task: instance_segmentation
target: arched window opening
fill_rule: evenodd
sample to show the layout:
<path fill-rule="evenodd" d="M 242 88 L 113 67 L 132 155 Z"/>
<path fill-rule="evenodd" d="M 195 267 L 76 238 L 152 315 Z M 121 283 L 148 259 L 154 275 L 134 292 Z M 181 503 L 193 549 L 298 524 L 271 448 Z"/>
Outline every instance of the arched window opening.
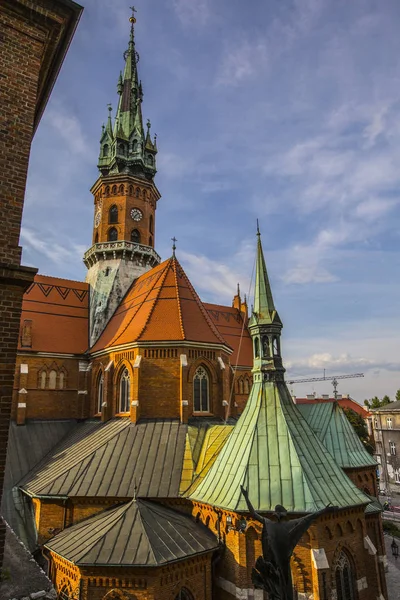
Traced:
<path fill-rule="evenodd" d="M 150 215 L 149 222 L 149 229 L 150 233 L 153 233 L 153 217 L 154 216 Z"/>
<path fill-rule="evenodd" d="M 124 144 L 120 143 L 122 144 L 119 144 L 119 153 L 122 155 L 126 154 L 125 153 L 125 149 Z"/>
<path fill-rule="evenodd" d="M 63 389 L 64 388 L 65 380 L 65 374 L 62 370 L 59 375 L 59 389 Z"/>
<path fill-rule="evenodd" d="M 273 340 L 273 352 L 274 356 L 279 356 L 280 352 L 279 351 L 279 342 L 277 337 L 274 337 Z"/>
<path fill-rule="evenodd" d="M 193 381 L 194 405 L 194 412 L 210 412 L 209 401 L 209 380 L 208 375 L 205 369 L 201 366 L 196 370 Z"/>
<path fill-rule="evenodd" d="M 149 246 L 153 247 L 151 246 L 153 246 L 153 239 L 151 235 L 149 238 Z"/>
<path fill-rule="evenodd" d="M 47 372 L 45 370 L 41 372 L 40 379 L 40 385 L 41 389 L 45 389 L 46 387 Z"/>
<path fill-rule="evenodd" d="M 117 241 L 118 237 L 118 233 L 116 228 L 113 227 L 108 230 L 108 241 Z"/>
<path fill-rule="evenodd" d="M 136 198 L 139 198 L 140 194 L 140 189 L 138 188 L 136 188 L 135 194 Z"/>
<path fill-rule="evenodd" d="M 118 223 L 118 209 L 117 205 L 112 205 L 109 210 L 109 223 L 111 224 Z"/>
<path fill-rule="evenodd" d="M 148 162 L 151 166 L 152 164 L 153 166 L 154 160 L 152 155 L 148 155 Z"/>
<path fill-rule="evenodd" d="M 114 185 L 112 187 L 112 194 L 116 194 L 117 192 L 117 187 L 118 186 Z"/>
<path fill-rule="evenodd" d="M 175 599 L 173 600 L 194 600 L 194 596 L 191 593 L 187 588 L 183 587 L 175 597 Z"/>
<path fill-rule="evenodd" d="M 131 195 L 133 195 L 133 187 L 131 184 L 129 187 L 129 195 L 133 196 Z"/>
<path fill-rule="evenodd" d="M 101 413 L 102 411 L 103 398 L 104 380 L 103 372 L 100 372 L 98 377 L 97 386 L 97 413 Z"/>
<path fill-rule="evenodd" d="M 352 568 L 348 557 L 345 552 L 342 551 L 339 557 L 336 565 L 335 574 L 336 588 L 337 600 L 355 600 L 355 594 L 354 587 L 355 575 L 352 571 Z"/>
<path fill-rule="evenodd" d="M 103 157 L 107 157 L 109 153 L 109 148 L 108 144 L 105 144 L 103 147 Z"/>
<path fill-rule="evenodd" d="M 141 238 L 140 233 L 137 229 L 133 229 L 131 233 L 131 240 L 133 243 L 137 243 L 140 244 Z"/>
<path fill-rule="evenodd" d="M 99 239 L 99 235 L 100 234 L 96 233 L 94 242 L 97 243 L 98 243 Z"/>
<path fill-rule="evenodd" d="M 270 355 L 269 343 L 269 339 L 268 336 L 263 336 L 262 339 L 262 350 L 263 356 L 264 358 L 268 358 Z"/>
<path fill-rule="evenodd" d="M 56 389 L 56 385 L 57 373 L 55 370 L 51 370 L 49 374 L 49 389 Z"/>
<path fill-rule="evenodd" d="M 246 377 L 244 380 L 244 392 L 245 394 L 249 394 L 249 381 Z"/>
<path fill-rule="evenodd" d="M 119 394 L 119 412 L 124 413 L 129 412 L 130 388 L 130 378 L 129 373 L 127 369 L 125 369 L 122 374 L 120 379 Z"/>
<path fill-rule="evenodd" d="M 259 356 L 259 339 L 256 337 L 254 341 L 254 352 L 255 358 L 258 358 Z"/>
<path fill-rule="evenodd" d="M 119 194 L 124 194 L 124 186 L 121 184 L 119 187 Z"/>
<path fill-rule="evenodd" d="M 110 193 L 110 186 L 106 186 L 105 191 L 105 195 L 107 195 L 107 197 Z"/>
<path fill-rule="evenodd" d="M 239 393 L 242 394 L 244 393 L 244 385 L 243 380 L 241 377 L 239 380 Z"/>
<path fill-rule="evenodd" d="M 133 152 L 137 152 L 138 148 L 138 143 L 136 139 L 134 140 L 133 141 L 132 148 Z"/>

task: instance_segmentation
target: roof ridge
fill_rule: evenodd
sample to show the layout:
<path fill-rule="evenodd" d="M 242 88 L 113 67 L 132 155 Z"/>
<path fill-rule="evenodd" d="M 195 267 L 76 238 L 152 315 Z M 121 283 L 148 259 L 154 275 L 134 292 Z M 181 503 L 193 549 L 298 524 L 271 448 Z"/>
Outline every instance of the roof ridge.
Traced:
<path fill-rule="evenodd" d="M 181 304 L 180 298 L 179 287 L 177 277 L 177 272 L 176 267 L 177 261 L 175 255 L 172 259 L 172 266 L 174 274 L 175 281 L 175 285 L 177 297 L 178 309 L 179 318 L 180 326 L 182 334 L 184 341 L 186 338 L 186 336 L 183 322 Z"/>
<path fill-rule="evenodd" d="M 145 330 L 149 322 L 159 298 L 163 284 L 165 280 L 169 270 L 171 258 L 166 264 L 164 271 L 161 272 L 159 279 L 161 279 L 157 294 L 155 298 L 146 320 L 142 327 L 137 336 L 137 340 L 139 341 Z M 151 287 L 148 293 L 154 290 L 156 284 L 159 280 Z M 142 301 L 141 306 L 144 305 Z"/>
<path fill-rule="evenodd" d="M 155 564 L 158 564 L 153 547 L 146 526 L 144 519 L 141 513 L 141 504 L 143 508 L 143 499 L 139 498 L 137 500 L 133 500 L 132 502 L 136 502 L 138 515 L 139 515 L 140 522 L 148 543 L 149 549 L 152 555 L 152 558 Z M 146 502 L 144 502 L 144 508 L 146 508 Z"/>
<path fill-rule="evenodd" d="M 209 316 L 207 311 L 202 302 L 196 291 L 190 281 L 184 270 L 177 259 L 175 258 L 177 264 L 181 269 L 183 275 L 190 290 L 194 297 L 196 302 L 202 313 L 207 323 L 214 334 L 222 343 L 230 348 L 232 348 L 221 335 L 213 323 Z"/>

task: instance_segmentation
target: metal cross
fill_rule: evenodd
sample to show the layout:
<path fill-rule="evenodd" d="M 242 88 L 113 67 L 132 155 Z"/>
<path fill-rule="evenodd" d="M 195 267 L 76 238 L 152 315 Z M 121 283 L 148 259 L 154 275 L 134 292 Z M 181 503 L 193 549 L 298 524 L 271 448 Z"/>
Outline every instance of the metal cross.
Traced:
<path fill-rule="evenodd" d="M 172 238 L 171 239 L 173 242 L 172 251 L 173 249 L 173 257 L 175 257 L 176 243 L 178 241 L 175 236 Z"/>

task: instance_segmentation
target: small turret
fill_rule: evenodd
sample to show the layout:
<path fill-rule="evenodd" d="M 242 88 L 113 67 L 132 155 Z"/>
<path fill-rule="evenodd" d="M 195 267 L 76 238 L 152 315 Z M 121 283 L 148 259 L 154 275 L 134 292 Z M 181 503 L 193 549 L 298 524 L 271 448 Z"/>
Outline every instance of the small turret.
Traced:
<path fill-rule="evenodd" d="M 256 274 L 254 298 L 254 304 L 249 322 L 249 327 L 253 340 L 253 372 L 263 372 L 265 380 L 283 380 L 283 375 L 285 371 L 282 364 L 280 341 L 281 332 L 283 325 L 275 308 L 264 257 L 261 240 L 261 235 L 257 224 L 257 247 Z"/>

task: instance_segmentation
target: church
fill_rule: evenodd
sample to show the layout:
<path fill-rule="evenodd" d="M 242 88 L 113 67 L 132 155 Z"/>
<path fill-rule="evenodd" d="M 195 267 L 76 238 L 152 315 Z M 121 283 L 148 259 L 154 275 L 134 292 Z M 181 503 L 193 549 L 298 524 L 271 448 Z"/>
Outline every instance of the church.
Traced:
<path fill-rule="evenodd" d="M 156 208 L 161 195 L 155 184 L 158 148 L 149 123 L 142 124 L 143 87 L 138 75 L 134 19 L 132 15 L 124 69 L 117 82 L 118 106 L 114 120 L 110 110 L 100 138 L 99 176 L 93 187 L 93 238 L 83 258 L 88 271 L 85 283 L 38 275 L 24 295 L 2 513 L 12 529 L 45 567 L 61 600 L 194 600 L 264 598 L 264 592 L 252 585 L 252 570 L 261 552 L 261 525 L 251 517 L 240 487 L 245 487 L 257 512 L 274 519 L 275 505 L 284 505 L 290 519 L 319 511 L 331 503 L 336 509 L 318 517 L 296 547 L 290 562 L 295 598 L 321 600 L 388 600 L 385 577 L 386 560 L 376 479 L 376 463 L 366 451 L 337 403 L 296 406 L 286 386 L 280 338 L 283 324 L 275 307 L 259 230 L 255 239 L 256 266 L 253 307 L 250 311 L 238 288 L 229 307 L 202 302 L 179 262 L 174 242 L 171 258 L 162 261 L 156 250 Z"/>

